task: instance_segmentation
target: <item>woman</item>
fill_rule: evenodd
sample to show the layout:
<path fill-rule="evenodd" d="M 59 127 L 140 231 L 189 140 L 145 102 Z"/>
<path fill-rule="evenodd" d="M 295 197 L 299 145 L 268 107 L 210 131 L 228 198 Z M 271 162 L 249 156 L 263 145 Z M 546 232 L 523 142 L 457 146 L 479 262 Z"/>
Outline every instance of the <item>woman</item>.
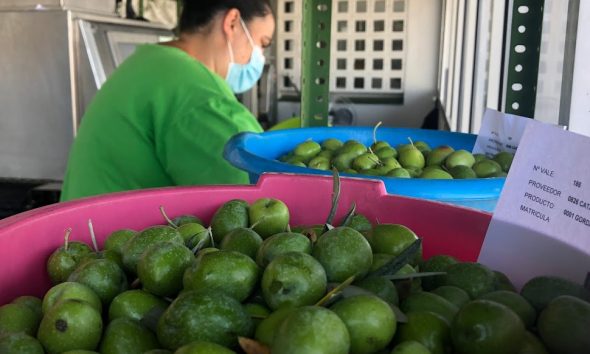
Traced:
<path fill-rule="evenodd" d="M 162 44 L 141 46 L 108 79 L 86 111 L 70 153 L 61 199 L 65 200 L 118 191 L 177 185 L 221 184 L 240 184 L 248 182 L 247 175 L 231 166 L 222 157 L 223 146 L 233 134 L 245 131 L 262 132 L 261 128 L 254 116 L 236 100 L 234 93 L 241 93 L 255 85 L 262 72 L 265 59 L 261 50 L 270 45 L 275 25 L 269 0 L 185 0 L 180 23 L 180 35 L 178 40 Z"/>

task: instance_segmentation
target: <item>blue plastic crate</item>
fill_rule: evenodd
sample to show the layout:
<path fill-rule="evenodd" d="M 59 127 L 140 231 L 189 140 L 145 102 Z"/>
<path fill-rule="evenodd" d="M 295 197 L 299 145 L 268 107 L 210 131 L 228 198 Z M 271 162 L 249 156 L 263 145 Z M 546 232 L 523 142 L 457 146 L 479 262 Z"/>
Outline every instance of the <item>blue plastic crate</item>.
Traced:
<path fill-rule="evenodd" d="M 224 156 L 232 165 L 249 173 L 251 183 L 255 183 L 263 172 L 330 175 L 332 171 L 326 171 L 290 165 L 276 160 L 281 156 L 291 151 L 300 143 L 310 139 L 320 143 L 329 138 L 335 138 L 344 141 L 354 139 L 368 146 L 373 143 L 373 127 L 336 127 L 332 128 L 315 128 L 293 129 L 261 133 L 242 133 L 233 137 L 225 146 Z M 466 179 L 456 180 L 410 179 L 389 177 L 369 176 L 343 173 L 340 175 L 361 178 L 378 179 L 383 181 L 389 193 L 439 201 L 493 212 L 506 178 Z M 424 141 L 433 148 L 442 145 L 449 145 L 456 150 L 461 149 L 471 151 L 475 143 L 476 135 L 432 130 L 398 128 L 379 128 L 376 139 L 388 141 L 392 146 L 408 143 L 408 136 L 414 141 Z"/>

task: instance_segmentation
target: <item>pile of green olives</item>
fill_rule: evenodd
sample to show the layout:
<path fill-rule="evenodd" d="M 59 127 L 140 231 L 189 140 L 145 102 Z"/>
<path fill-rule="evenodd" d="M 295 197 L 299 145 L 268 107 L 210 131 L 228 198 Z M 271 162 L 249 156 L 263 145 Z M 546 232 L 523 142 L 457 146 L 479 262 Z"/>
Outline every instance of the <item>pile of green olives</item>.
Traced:
<path fill-rule="evenodd" d="M 442 145 L 432 149 L 425 141 L 418 141 L 414 142 L 409 139 L 409 143 L 392 146 L 386 141 L 375 141 L 369 148 L 355 139 L 344 142 L 334 138 L 330 138 L 319 143 L 310 139 L 299 144 L 290 152 L 280 157 L 279 160 L 292 165 L 322 170 L 328 170 L 333 167 L 342 173 L 405 178 L 446 179 L 466 179 L 477 178 L 506 177 L 515 155 L 510 152 L 500 152 L 492 156 L 487 156 L 483 154 L 474 154 L 465 150 L 457 150 L 447 145 Z"/>

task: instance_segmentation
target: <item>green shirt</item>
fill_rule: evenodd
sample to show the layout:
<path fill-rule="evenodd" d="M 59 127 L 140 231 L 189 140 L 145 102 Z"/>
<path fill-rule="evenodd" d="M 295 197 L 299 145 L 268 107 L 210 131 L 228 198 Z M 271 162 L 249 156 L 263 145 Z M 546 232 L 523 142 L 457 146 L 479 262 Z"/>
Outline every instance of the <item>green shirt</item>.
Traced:
<path fill-rule="evenodd" d="M 233 135 L 244 131 L 261 132 L 261 128 L 253 115 L 237 100 L 224 80 L 180 49 L 161 45 L 146 45 L 138 48 L 111 76 L 99 91 L 85 113 L 71 150 L 63 186 L 61 200 L 67 200 L 111 192 L 177 185 L 232 184 L 248 184 L 247 174 L 231 166 L 222 156 L 224 145 Z"/>

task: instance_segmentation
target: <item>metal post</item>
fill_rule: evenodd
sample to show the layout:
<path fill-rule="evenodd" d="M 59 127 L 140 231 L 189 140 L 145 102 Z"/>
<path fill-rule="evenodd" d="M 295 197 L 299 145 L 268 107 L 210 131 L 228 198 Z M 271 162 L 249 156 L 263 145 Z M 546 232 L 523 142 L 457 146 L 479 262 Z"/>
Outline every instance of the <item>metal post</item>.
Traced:
<path fill-rule="evenodd" d="M 331 29 L 332 0 L 304 0 L 302 31 L 303 44 L 302 48 L 301 117 L 302 127 L 321 126 L 328 126 L 329 94 L 329 84 Z"/>
<path fill-rule="evenodd" d="M 570 121 L 572 94 L 575 65 L 578 27 L 578 23 L 580 6 L 580 0 L 569 0 L 568 7 L 568 19 L 567 23 L 564 53 L 564 63 L 563 68 L 559 118 L 558 123 L 569 128 Z"/>
<path fill-rule="evenodd" d="M 139 18 L 143 18 L 144 16 L 144 0 L 139 0 L 139 7 L 138 14 Z"/>
<path fill-rule="evenodd" d="M 541 38 L 542 32 L 544 0 L 513 0 L 512 17 L 510 32 L 508 71 L 506 93 L 505 112 L 532 118 L 534 117 L 536 100 Z"/>
<path fill-rule="evenodd" d="M 181 0 L 177 0 L 176 4 L 177 20 L 177 27 L 179 27 L 180 20 L 182 12 L 182 2 Z"/>

